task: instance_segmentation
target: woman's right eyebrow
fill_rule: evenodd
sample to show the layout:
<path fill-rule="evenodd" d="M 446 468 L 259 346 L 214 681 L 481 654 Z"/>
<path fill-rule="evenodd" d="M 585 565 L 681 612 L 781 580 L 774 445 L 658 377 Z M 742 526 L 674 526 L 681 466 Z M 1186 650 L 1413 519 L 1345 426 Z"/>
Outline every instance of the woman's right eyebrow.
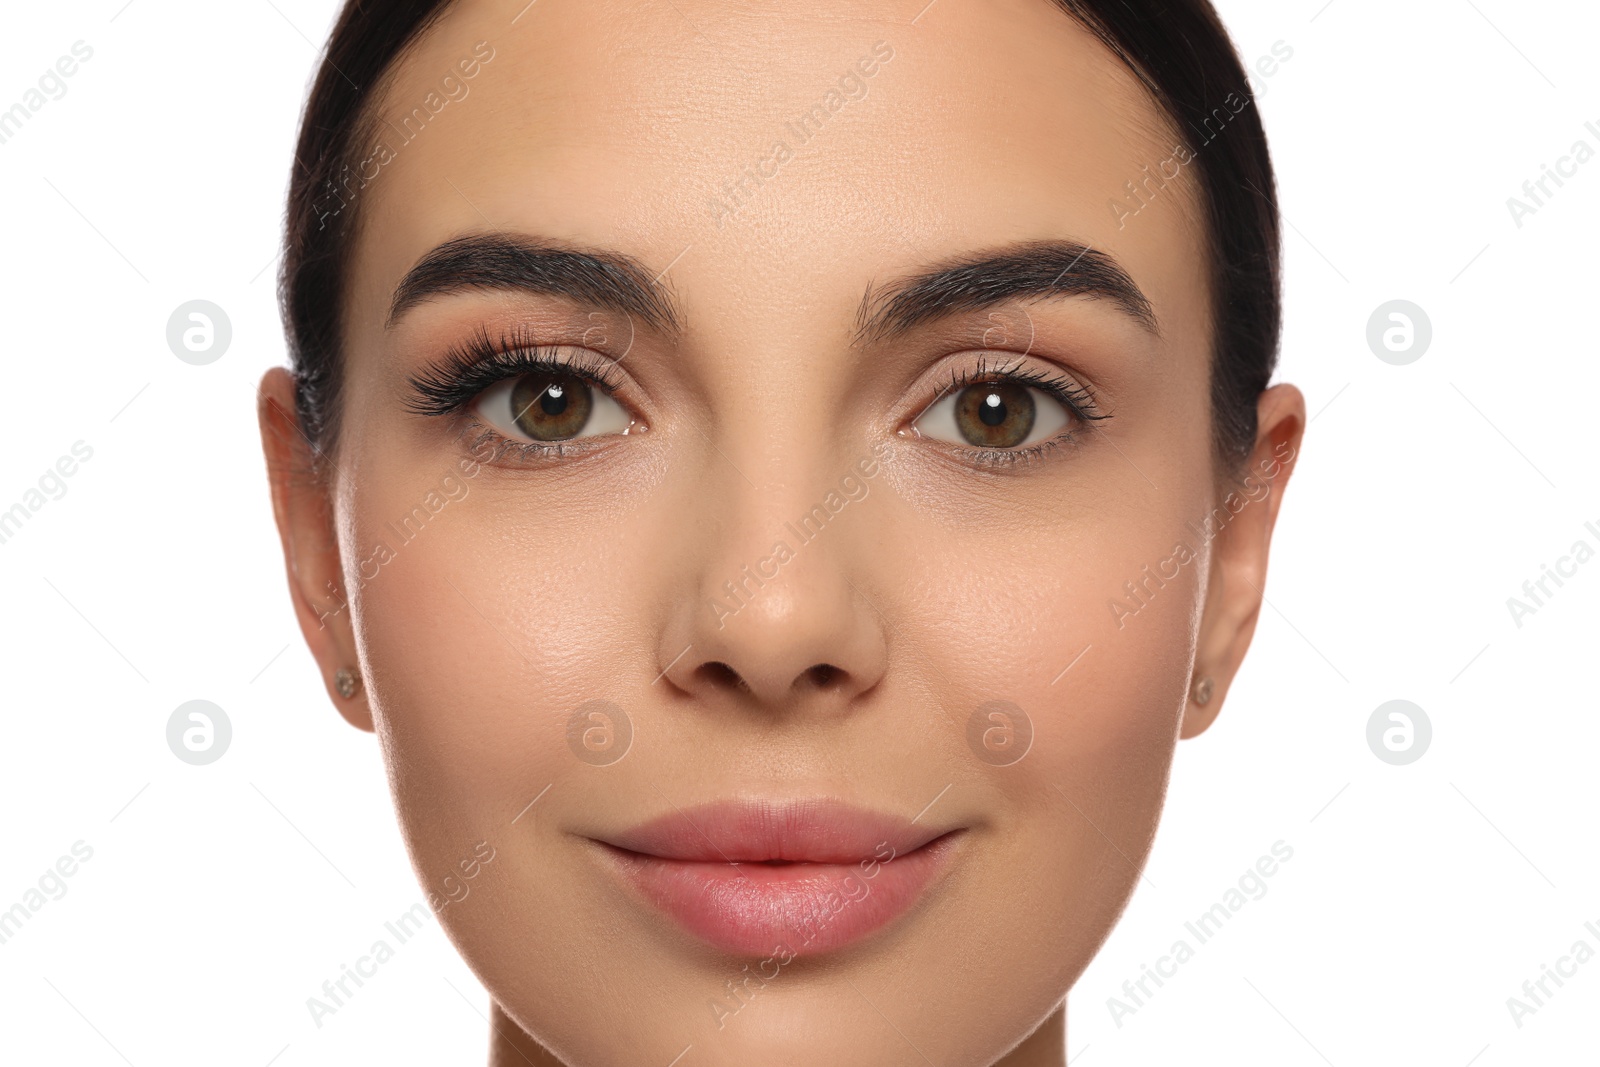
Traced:
<path fill-rule="evenodd" d="M 586 306 L 633 315 L 660 332 L 674 337 L 681 332 L 683 319 L 669 291 L 638 260 L 620 252 L 577 247 L 520 234 L 498 232 L 469 234 L 440 244 L 423 256 L 396 288 L 385 327 L 392 327 L 406 312 L 432 297 L 471 290 L 504 290 L 560 296 Z"/>

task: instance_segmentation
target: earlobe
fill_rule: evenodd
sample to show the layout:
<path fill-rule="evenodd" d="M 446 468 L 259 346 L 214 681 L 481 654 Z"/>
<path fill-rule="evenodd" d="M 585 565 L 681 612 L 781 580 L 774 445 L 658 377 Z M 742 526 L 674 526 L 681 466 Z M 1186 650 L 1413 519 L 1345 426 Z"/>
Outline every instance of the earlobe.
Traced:
<path fill-rule="evenodd" d="M 1306 421 L 1304 397 L 1296 387 L 1281 383 L 1262 392 L 1257 404 L 1257 438 L 1243 469 L 1218 479 L 1218 497 L 1224 499 L 1241 479 L 1250 490 L 1239 497 L 1246 502 L 1229 518 L 1214 540 L 1193 676 L 1180 731 L 1182 739 L 1199 735 L 1214 722 L 1252 639 L 1263 602 L 1270 542 L 1286 483 L 1297 462 Z"/>
<path fill-rule="evenodd" d="M 264 375 L 258 391 L 258 419 L 270 486 L 273 509 L 283 551 L 290 595 L 303 637 L 320 667 L 329 696 L 346 720 L 365 731 L 374 730 L 365 692 L 354 692 L 347 698 L 340 695 L 340 670 L 351 670 L 356 660 L 353 635 L 348 616 L 340 555 L 333 523 L 329 488 L 316 473 L 312 447 L 295 417 L 294 378 L 285 368 L 273 368 Z"/>
<path fill-rule="evenodd" d="M 1191 685 L 1180 731 L 1180 739 L 1187 739 L 1198 735 L 1208 728 L 1215 719 L 1224 701 L 1225 687 L 1218 688 L 1215 677 L 1207 675 L 1198 678 Z"/>

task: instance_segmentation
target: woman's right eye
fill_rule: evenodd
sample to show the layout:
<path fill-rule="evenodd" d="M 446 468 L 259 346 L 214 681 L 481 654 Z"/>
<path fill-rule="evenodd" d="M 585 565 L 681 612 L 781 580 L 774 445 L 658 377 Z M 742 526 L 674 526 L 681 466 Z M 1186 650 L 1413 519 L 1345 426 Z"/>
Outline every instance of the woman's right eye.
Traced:
<path fill-rule="evenodd" d="M 486 389 L 474 403 L 476 412 L 497 431 L 511 440 L 527 443 L 556 443 L 579 438 L 626 432 L 633 420 L 625 408 L 591 380 L 579 374 L 555 371 L 535 371 L 504 380 Z"/>

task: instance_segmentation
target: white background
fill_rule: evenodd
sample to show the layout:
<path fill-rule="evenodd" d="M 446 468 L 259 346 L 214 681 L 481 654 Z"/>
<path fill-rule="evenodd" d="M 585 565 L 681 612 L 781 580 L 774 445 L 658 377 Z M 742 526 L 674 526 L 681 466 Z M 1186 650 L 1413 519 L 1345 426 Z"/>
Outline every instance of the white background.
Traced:
<path fill-rule="evenodd" d="M 1600 559 L 1587 565 L 1518 628 L 1505 602 L 1581 538 L 1600 549 L 1595 409 L 1600 383 L 1595 319 L 1600 158 L 1587 164 L 1518 228 L 1505 202 L 1581 138 L 1600 151 L 1600 14 L 1591 3 L 1496 0 L 1222 0 L 1219 6 L 1248 63 L 1282 41 L 1292 49 L 1260 97 L 1281 183 L 1286 239 L 1286 328 L 1280 377 L 1301 385 L 1315 414 L 1281 520 L 1256 645 L 1215 729 L 1180 747 L 1164 822 L 1149 867 L 1124 919 L 1069 999 L 1069 1050 L 1084 1067 L 1189 1062 L 1290 1065 L 1594 1063 L 1600 960 L 1589 963 L 1519 1028 L 1505 1001 L 1600 923 L 1595 824 Z M 11 6 L 0 42 L 0 108 L 10 107 L 79 39 L 94 55 L 0 152 L 6 349 L 0 510 L 11 507 L 80 439 L 94 455 L 0 552 L 4 688 L 0 910 L 12 906 L 80 838 L 94 855 L 0 952 L 0 1061 L 94 1065 L 479 1062 L 486 996 L 433 922 L 318 1030 L 304 1003 L 422 896 L 406 862 L 373 737 L 348 728 L 328 705 L 289 608 L 252 408 L 259 374 L 286 359 L 273 291 L 282 204 L 299 106 L 334 12 L 333 0 L 110 0 Z M 1116 1024 L 1106 1001 L 1160 956 L 1279 839 L 1294 856 L 1152 999 Z M 175 707 L 197 697 L 217 702 L 233 720 L 233 746 L 217 765 L 191 768 L 168 751 L 164 725 Z M 164 338 L 172 309 L 196 297 L 219 303 L 233 321 L 232 348 L 209 367 L 180 363 Z M 1367 749 L 1366 722 L 1379 703 L 1414 700 L 1433 722 L 1432 748 L 1416 764 L 1390 767 Z M 1364 339 L 1372 310 L 1397 297 L 1424 307 L 1434 327 L 1431 349 L 1406 367 L 1380 362 Z"/>

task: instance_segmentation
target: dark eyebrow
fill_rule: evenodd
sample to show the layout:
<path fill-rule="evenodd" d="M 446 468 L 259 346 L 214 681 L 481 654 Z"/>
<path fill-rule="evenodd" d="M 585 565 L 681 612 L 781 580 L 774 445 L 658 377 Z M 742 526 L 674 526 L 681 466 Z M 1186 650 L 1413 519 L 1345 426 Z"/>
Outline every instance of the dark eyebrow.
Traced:
<path fill-rule="evenodd" d="M 1053 295 L 1081 295 L 1109 300 L 1151 333 L 1159 333 L 1157 321 L 1148 299 L 1113 257 L 1073 241 L 1038 240 L 971 253 L 946 262 L 931 270 L 866 291 L 858 313 L 855 346 L 886 340 L 922 324 L 961 312 L 979 310 L 1014 300 Z"/>
<path fill-rule="evenodd" d="M 681 317 L 670 294 L 637 259 L 619 252 L 570 247 L 525 235 L 495 232 L 466 235 L 438 245 L 420 259 L 395 290 L 386 326 L 391 326 L 407 311 L 430 297 L 475 289 L 508 290 L 565 297 L 581 304 L 636 316 L 657 330 L 674 336 L 681 331 Z"/>

